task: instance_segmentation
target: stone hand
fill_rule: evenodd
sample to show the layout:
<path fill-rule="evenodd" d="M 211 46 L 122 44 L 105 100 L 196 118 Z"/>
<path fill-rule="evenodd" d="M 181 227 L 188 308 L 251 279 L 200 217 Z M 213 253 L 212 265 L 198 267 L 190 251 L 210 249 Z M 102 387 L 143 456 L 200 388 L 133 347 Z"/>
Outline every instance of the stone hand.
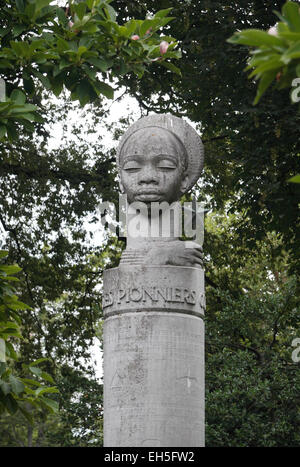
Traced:
<path fill-rule="evenodd" d="M 175 241 L 168 245 L 162 245 L 151 248 L 147 253 L 143 264 L 154 265 L 164 265 L 183 266 L 190 267 L 203 268 L 203 251 L 201 247 L 195 242 L 187 241 Z"/>

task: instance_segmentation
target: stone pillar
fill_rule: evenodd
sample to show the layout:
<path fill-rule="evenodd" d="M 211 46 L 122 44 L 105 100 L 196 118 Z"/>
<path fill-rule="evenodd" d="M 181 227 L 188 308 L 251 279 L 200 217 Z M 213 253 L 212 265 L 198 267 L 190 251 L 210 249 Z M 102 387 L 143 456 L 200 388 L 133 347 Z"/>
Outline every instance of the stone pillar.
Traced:
<path fill-rule="evenodd" d="M 114 447 L 199 447 L 204 446 L 204 327 L 203 318 L 205 305 L 204 286 L 204 271 L 200 268 L 166 265 L 158 266 L 122 264 L 117 268 L 106 270 L 104 274 L 104 290 L 103 297 L 104 323 L 104 440 L 105 446 Z"/>

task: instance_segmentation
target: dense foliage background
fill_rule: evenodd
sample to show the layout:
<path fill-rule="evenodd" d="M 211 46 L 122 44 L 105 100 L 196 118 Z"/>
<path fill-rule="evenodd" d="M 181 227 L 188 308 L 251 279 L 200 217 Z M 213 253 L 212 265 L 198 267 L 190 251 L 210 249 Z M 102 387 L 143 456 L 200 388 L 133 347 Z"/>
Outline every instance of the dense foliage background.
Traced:
<path fill-rule="evenodd" d="M 181 75 L 153 62 L 146 67 L 142 77 L 133 72 L 119 74 L 117 83 L 126 95 L 137 99 L 141 116 L 150 112 L 169 112 L 188 118 L 197 126 L 205 145 L 205 171 L 193 193 L 207 206 L 205 241 L 207 314 L 206 318 L 206 446 L 300 446 L 300 386 L 299 363 L 292 358 L 293 340 L 299 336 L 299 286 L 296 279 L 299 272 L 299 184 L 288 183 L 288 179 L 299 172 L 299 107 L 291 103 L 288 89 L 274 90 L 270 87 L 256 107 L 252 105 L 257 88 L 244 71 L 249 55 L 248 47 L 238 47 L 226 41 L 237 29 L 254 28 L 266 30 L 277 22 L 273 10 L 281 10 L 284 1 L 232 1 L 190 0 L 116 1 L 112 2 L 119 25 L 131 18 L 144 19 L 146 14 L 173 7 L 171 14 L 176 18 L 165 26 L 164 33 L 179 40 L 182 56 L 175 64 L 181 69 Z M 23 364 L 46 356 L 45 369 L 51 376 L 60 392 L 50 396 L 59 403 L 58 413 L 50 413 L 42 407 L 29 407 L 36 424 L 32 425 L 19 412 L 3 415 L 0 422 L 1 445 L 70 446 L 102 446 L 102 383 L 96 375 L 90 349 L 95 337 L 101 337 L 101 285 L 103 268 L 117 264 L 123 243 L 107 236 L 93 238 L 95 226 L 100 225 L 100 216 L 95 208 L 101 200 L 117 201 L 115 150 L 120 135 L 136 115 L 130 115 L 130 109 L 119 121 L 109 122 L 107 101 L 101 96 L 82 110 L 65 97 L 55 101 L 44 88 L 39 88 L 39 98 L 47 123 L 35 122 L 35 136 L 22 127 L 15 139 L 2 141 L 0 155 L 0 226 L 6 235 L 2 248 L 8 250 L 7 264 L 16 263 L 21 267 L 17 289 L 20 300 L 32 308 L 22 310 L 22 338 L 18 345 L 20 361 L 12 365 L 21 376 Z M 70 108 L 83 118 L 70 125 Z M 54 144 L 50 137 L 51 124 L 57 130 L 59 140 Z M 104 139 L 108 131 L 111 136 L 110 144 Z"/>

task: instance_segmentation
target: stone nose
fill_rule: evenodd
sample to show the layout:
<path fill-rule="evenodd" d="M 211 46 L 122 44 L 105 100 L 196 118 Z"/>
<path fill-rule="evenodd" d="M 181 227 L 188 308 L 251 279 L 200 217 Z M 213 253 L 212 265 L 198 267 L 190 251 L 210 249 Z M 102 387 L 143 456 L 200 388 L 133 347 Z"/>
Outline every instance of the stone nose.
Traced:
<path fill-rule="evenodd" d="M 158 184 L 158 175 L 156 169 L 151 165 L 145 165 L 140 172 L 139 177 L 139 184 Z"/>

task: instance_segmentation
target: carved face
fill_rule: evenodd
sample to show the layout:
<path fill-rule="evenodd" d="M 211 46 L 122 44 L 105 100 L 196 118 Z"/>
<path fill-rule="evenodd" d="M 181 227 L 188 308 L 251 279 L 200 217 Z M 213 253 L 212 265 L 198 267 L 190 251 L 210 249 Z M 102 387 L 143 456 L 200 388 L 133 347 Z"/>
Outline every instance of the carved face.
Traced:
<path fill-rule="evenodd" d="M 167 201 L 171 203 L 179 199 L 182 194 L 185 190 L 188 182 L 188 178 L 184 170 L 186 156 L 184 147 L 178 139 L 170 132 L 161 128 L 149 127 L 137 131 L 125 142 L 120 155 L 120 163 L 121 187 L 127 195 L 128 202 L 141 201 L 146 203 Z"/>

